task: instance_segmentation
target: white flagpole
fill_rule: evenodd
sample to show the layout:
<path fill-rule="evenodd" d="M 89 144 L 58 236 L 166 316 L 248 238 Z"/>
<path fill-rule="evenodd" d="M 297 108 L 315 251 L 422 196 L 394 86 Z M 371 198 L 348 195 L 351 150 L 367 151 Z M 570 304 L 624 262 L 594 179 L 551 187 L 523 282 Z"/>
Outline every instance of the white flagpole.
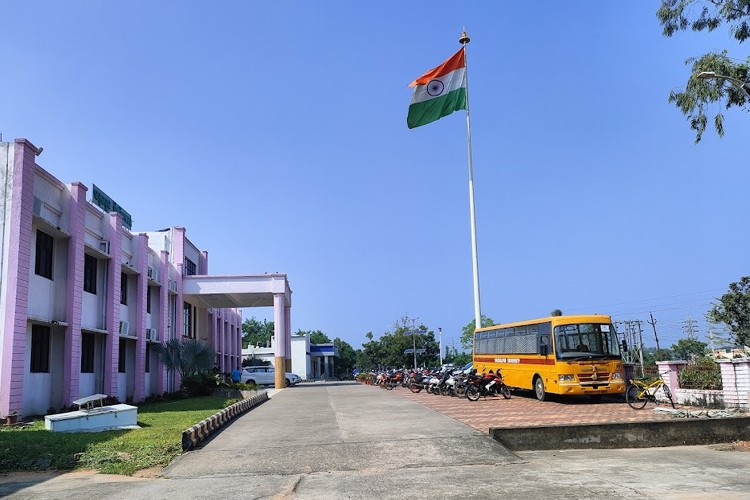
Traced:
<path fill-rule="evenodd" d="M 475 323 L 476 328 L 482 328 L 481 317 L 478 256 L 477 244 L 476 227 L 474 193 L 472 153 L 469 102 L 468 79 L 468 59 L 466 56 L 466 46 L 470 41 L 470 39 L 465 31 L 463 31 L 459 41 L 463 46 L 466 70 L 466 112 L 467 134 L 468 161 L 469 183 L 470 218 L 471 222 L 472 252 L 474 295 Z"/>

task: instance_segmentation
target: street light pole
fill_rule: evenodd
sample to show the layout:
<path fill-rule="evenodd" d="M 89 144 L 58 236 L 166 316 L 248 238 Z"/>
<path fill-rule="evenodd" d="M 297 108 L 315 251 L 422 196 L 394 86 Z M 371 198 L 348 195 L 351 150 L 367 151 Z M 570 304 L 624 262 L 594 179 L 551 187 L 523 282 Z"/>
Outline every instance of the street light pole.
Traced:
<path fill-rule="evenodd" d="M 412 331 L 413 341 L 413 350 L 414 368 L 415 373 L 417 369 L 416 344 L 416 331 L 413 327 Z"/>
<path fill-rule="evenodd" d="M 442 341 L 442 328 L 440 327 L 438 328 L 439 334 L 439 347 L 440 351 L 439 356 L 439 366 L 442 366 L 443 362 L 443 358 L 442 354 L 443 350 Z"/>
<path fill-rule="evenodd" d="M 736 86 L 750 99 L 750 91 L 745 87 L 749 84 L 743 81 L 736 78 L 725 75 L 718 74 L 713 71 L 703 71 L 696 75 L 696 79 L 717 79 L 728 80 Z"/>

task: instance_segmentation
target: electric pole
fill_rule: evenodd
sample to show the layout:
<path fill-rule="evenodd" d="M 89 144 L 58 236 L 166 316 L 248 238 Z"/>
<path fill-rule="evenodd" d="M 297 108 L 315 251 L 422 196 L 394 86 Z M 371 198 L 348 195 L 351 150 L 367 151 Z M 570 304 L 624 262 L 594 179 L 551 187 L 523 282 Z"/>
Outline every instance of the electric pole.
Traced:
<path fill-rule="evenodd" d="M 657 348 L 657 352 L 661 350 L 660 349 L 659 340 L 657 335 L 656 326 L 657 320 L 655 320 L 651 312 L 649 312 L 651 320 L 647 322 L 652 326 L 656 343 Z"/>

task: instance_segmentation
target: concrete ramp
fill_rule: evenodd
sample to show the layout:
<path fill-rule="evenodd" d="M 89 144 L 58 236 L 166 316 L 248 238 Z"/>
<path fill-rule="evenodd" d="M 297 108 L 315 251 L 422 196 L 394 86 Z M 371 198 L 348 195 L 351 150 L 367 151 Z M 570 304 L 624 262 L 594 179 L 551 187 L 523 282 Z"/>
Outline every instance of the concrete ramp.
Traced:
<path fill-rule="evenodd" d="M 338 471 L 382 471 L 407 468 L 435 468 L 458 465 L 496 465 L 516 462 L 518 458 L 488 436 L 453 419 L 402 398 L 397 394 L 358 384 L 335 384 L 315 383 L 285 389 L 274 396 L 271 401 L 240 417 L 205 445 L 177 459 L 165 472 L 167 478 L 192 478 L 197 476 L 238 475 L 305 474 Z"/>

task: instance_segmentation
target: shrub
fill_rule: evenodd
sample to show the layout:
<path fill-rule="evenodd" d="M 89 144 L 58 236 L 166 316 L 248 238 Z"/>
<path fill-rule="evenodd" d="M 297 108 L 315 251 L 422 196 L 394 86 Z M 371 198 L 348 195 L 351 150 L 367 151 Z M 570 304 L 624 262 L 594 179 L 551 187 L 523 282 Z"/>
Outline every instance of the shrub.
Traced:
<path fill-rule="evenodd" d="M 710 358 L 702 358 L 695 363 L 687 366 L 680 372 L 679 377 L 680 387 L 688 389 L 715 390 L 721 390 L 723 387 L 720 368 L 719 364 Z"/>
<path fill-rule="evenodd" d="M 199 372 L 185 376 L 182 380 L 181 388 L 188 396 L 200 396 L 211 395 L 216 385 L 216 380 L 212 373 L 205 372 Z"/>

